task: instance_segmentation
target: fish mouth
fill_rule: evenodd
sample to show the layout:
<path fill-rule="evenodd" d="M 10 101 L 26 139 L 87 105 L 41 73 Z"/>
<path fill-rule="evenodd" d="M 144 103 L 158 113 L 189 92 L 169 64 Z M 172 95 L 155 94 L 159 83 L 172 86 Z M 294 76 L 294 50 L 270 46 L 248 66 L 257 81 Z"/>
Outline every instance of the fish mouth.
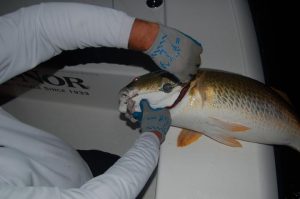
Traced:
<path fill-rule="evenodd" d="M 129 119 L 130 121 L 134 123 L 138 121 L 133 117 L 133 115 L 134 111 L 135 113 L 135 105 L 136 103 L 132 98 L 136 96 L 131 96 L 133 97 L 128 98 L 127 103 L 127 109 L 125 113 L 125 117 Z"/>
<path fill-rule="evenodd" d="M 124 113 L 126 118 L 130 120 L 130 121 L 134 123 L 137 121 L 133 116 L 134 111 L 135 113 L 135 106 L 136 102 L 132 99 L 138 95 L 138 92 L 133 90 L 127 89 L 125 89 L 120 92 L 119 112 Z"/>
<path fill-rule="evenodd" d="M 129 119 L 130 121 L 134 123 L 138 121 L 133 117 L 133 113 L 136 112 L 136 102 L 134 99 L 137 95 L 138 97 L 138 91 L 133 89 L 124 89 L 124 90 L 120 92 L 120 103 L 119 110 L 120 112 L 125 114 L 125 118 Z M 186 83 L 181 90 L 178 96 L 174 102 L 170 106 L 162 107 L 163 108 L 171 109 L 173 108 L 181 101 L 188 91 L 190 87 L 190 83 Z"/>

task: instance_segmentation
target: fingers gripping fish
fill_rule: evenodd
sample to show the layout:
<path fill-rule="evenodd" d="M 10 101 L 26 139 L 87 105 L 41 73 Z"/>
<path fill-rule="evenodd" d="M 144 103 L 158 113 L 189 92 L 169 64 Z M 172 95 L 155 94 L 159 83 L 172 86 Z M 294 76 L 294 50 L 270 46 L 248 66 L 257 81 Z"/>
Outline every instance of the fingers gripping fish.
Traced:
<path fill-rule="evenodd" d="M 185 146 L 195 141 L 203 134 L 221 143 L 234 147 L 241 147 L 239 140 L 264 144 L 287 145 L 300 151 L 300 122 L 289 103 L 274 90 L 257 81 L 247 77 L 231 73 L 206 69 L 200 69 L 193 80 L 186 84 L 180 84 L 170 77 L 167 72 L 161 71 L 147 74 L 134 79 L 130 84 L 123 88 L 120 92 L 120 101 L 119 110 L 127 116 L 132 122 L 136 121 L 132 115 L 135 112 L 140 112 L 139 103 L 141 99 L 147 99 L 153 108 L 159 108 L 166 107 L 170 109 L 173 125 L 184 129 L 178 139 L 178 146 Z"/>

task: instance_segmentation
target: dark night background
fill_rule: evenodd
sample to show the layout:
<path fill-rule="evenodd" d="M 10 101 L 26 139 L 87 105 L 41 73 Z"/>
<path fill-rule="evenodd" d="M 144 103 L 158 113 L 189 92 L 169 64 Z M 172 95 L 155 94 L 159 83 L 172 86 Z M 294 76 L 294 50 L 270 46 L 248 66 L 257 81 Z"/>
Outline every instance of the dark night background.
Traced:
<path fill-rule="evenodd" d="M 254 23 L 259 43 L 266 84 L 276 88 L 286 93 L 292 102 L 295 110 L 299 116 L 300 110 L 300 102 L 299 93 L 300 77 L 297 72 L 298 62 L 299 55 L 295 54 L 299 51 L 298 40 L 296 30 L 297 26 L 299 26 L 299 11 L 296 9 L 300 8 L 296 2 L 292 3 L 288 1 L 248 0 Z M 300 199 L 300 154 L 294 150 L 287 147 L 276 146 L 275 151 L 279 196 L 280 199 Z"/>

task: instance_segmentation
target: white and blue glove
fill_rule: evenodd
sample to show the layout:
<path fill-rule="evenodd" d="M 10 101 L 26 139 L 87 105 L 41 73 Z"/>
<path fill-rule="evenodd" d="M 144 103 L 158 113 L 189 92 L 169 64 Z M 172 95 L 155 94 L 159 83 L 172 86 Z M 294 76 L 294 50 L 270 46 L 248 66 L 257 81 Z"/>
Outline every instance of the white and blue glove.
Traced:
<path fill-rule="evenodd" d="M 201 62 L 200 55 L 202 52 L 202 48 L 201 44 L 189 36 L 175 29 L 160 25 L 159 33 L 155 40 L 153 44 L 145 53 L 149 55 L 153 60 L 160 68 L 169 72 L 176 76 L 180 81 L 184 83 L 190 80 L 196 73 Z"/>
<path fill-rule="evenodd" d="M 161 144 L 165 139 L 165 137 L 170 127 L 171 123 L 171 116 L 169 110 L 164 108 L 152 109 L 154 108 L 150 107 L 149 102 L 145 99 L 141 99 L 140 104 L 141 112 L 136 112 L 132 115 L 140 122 L 141 126 L 141 132 L 156 132 L 160 133 L 161 140 Z"/>

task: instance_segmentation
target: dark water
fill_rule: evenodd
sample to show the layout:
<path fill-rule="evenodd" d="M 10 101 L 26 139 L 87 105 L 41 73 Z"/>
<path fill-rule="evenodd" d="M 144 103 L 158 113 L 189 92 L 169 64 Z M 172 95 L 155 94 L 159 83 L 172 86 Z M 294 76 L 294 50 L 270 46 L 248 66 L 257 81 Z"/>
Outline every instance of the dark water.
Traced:
<path fill-rule="evenodd" d="M 299 11 L 298 12 L 299 6 L 295 2 L 293 3 L 286 1 L 249 0 L 248 0 L 253 18 L 260 47 L 260 51 L 264 70 L 266 83 L 285 92 L 289 97 L 293 104 L 295 110 L 299 116 L 300 110 L 300 99 L 299 95 L 300 89 L 300 77 L 297 71 L 300 65 L 298 60 L 300 56 L 299 51 L 299 41 L 296 28 L 299 27 L 300 22 Z M 276 163 L 279 194 L 279 199 L 296 199 L 300 198 L 300 153 L 286 147 L 275 147 L 275 153 Z"/>

